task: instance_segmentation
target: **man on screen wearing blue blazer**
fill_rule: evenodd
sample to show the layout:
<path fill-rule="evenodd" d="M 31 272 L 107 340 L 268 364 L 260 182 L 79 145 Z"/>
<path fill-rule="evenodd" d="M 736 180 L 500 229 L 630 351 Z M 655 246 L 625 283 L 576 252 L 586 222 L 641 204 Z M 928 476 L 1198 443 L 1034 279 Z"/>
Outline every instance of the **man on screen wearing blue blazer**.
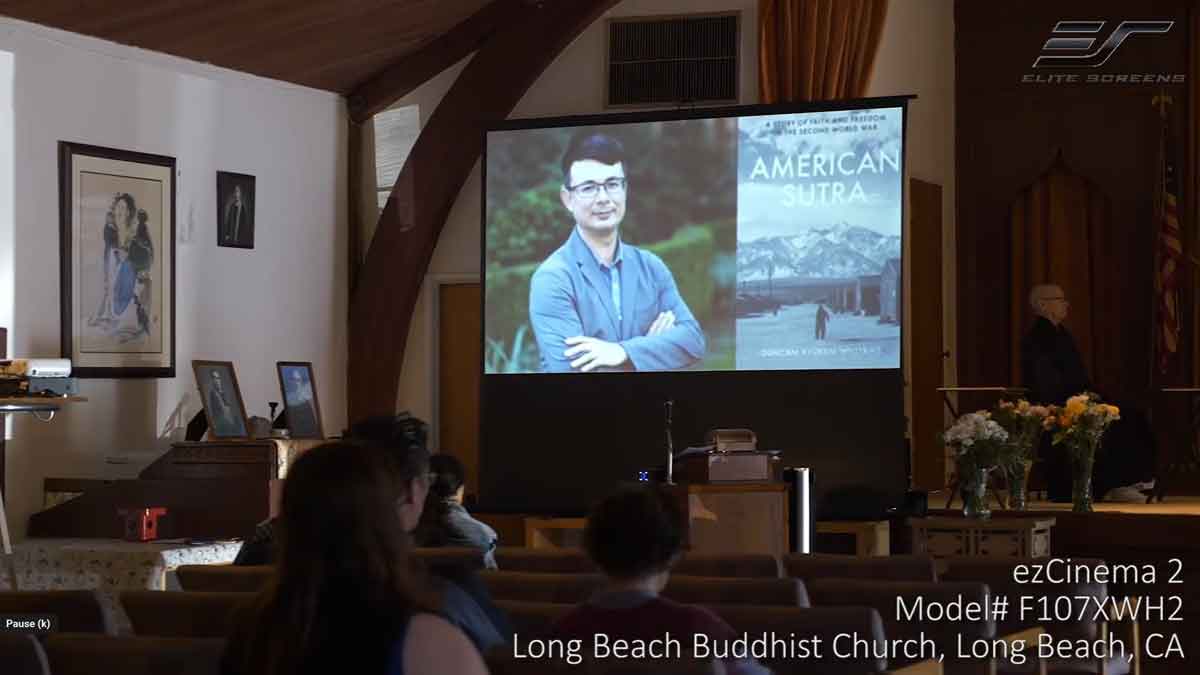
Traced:
<path fill-rule="evenodd" d="M 532 277 L 529 304 L 530 320 L 540 352 L 541 370 L 547 372 L 590 372 L 600 370 L 671 370 L 684 368 L 704 357 L 706 347 L 704 334 L 678 290 L 671 272 L 657 255 L 621 241 L 619 228 L 626 212 L 629 189 L 623 148 L 617 140 L 602 134 L 590 133 L 574 138 L 562 160 L 563 181 L 559 196 L 576 223 L 568 240 L 539 266 Z"/>

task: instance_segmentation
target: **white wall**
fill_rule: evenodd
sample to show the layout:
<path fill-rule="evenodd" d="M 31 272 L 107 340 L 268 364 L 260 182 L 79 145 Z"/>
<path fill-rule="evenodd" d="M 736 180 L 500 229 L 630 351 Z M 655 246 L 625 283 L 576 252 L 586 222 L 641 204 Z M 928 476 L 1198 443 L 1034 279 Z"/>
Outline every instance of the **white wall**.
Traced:
<path fill-rule="evenodd" d="M 14 291 L 12 282 L 15 253 L 14 231 L 13 182 L 14 161 L 13 152 L 14 135 L 13 130 L 13 115 L 12 78 L 13 54 L 0 50 L 0 327 L 12 327 Z M 4 437 L 6 424 L 0 420 L 0 437 Z"/>
<path fill-rule="evenodd" d="M 953 132 L 953 4 L 944 0 L 907 0 L 891 3 L 869 96 L 917 94 L 909 114 L 907 156 L 910 176 L 943 184 L 943 220 L 946 224 L 945 245 L 950 254 L 943 269 L 946 308 L 953 310 L 954 137 Z M 480 264 L 479 215 L 481 204 L 478 163 L 459 193 L 439 241 L 426 280 L 427 289 L 415 310 L 401 377 L 399 403 L 423 418 L 433 419 L 435 404 L 431 365 L 434 361 L 429 285 L 432 279 L 478 276 Z M 512 117 L 530 117 L 603 112 L 604 21 L 600 20 L 583 32 L 538 79 L 513 111 Z M 741 10 L 741 61 L 739 103 L 758 103 L 757 52 L 757 3 L 753 0 L 625 0 L 608 13 L 605 17 Z M 460 71 L 465 61 L 422 86 L 397 105 L 420 103 L 423 124 Z M 947 315 L 946 334 L 953 340 L 953 313 Z"/>
<path fill-rule="evenodd" d="M 267 416 L 267 400 L 281 400 L 274 367 L 275 360 L 313 361 L 326 430 L 335 434 L 345 426 L 346 301 L 346 118 L 341 98 L 334 95 L 6 19 L 0 22 L 0 49 L 14 54 L 15 217 L 7 229 L 0 211 L 0 246 L 12 240 L 16 253 L 11 270 L 0 264 L 0 289 L 12 288 L 10 355 L 55 357 L 60 353 L 57 141 L 65 140 L 171 156 L 177 159 L 176 377 L 172 379 L 83 380 L 80 387 L 90 402 L 71 406 L 49 425 L 18 415 L 7 450 L 7 497 L 11 522 L 21 534 L 29 514 L 41 507 L 43 477 L 130 477 L 167 445 L 178 408 L 184 424 L 200 407 L 190 363 L 192 359 L 233 360 L 249 414 Z M 257 176 L 255 250 L 216 247 L 215 173 L 219 169 Z"/>

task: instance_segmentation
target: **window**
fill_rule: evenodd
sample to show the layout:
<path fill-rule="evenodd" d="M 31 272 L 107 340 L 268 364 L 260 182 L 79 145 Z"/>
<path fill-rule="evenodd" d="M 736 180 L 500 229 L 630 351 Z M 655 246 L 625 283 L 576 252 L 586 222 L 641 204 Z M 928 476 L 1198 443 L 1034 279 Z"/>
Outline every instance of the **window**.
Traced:
<path fill-rule="evenodd" d="M 420 131 L 419 105 L 409 105 L 390 109 L 377 114 L 373 117 L 377 204 L 380 209 L 384 207 L 391 191 L 404 164 L 415 143 Z"/>
<path fill-rule="evenodd" d="M 686 103 L 695 104 L 736 103 L 738 98 L 739 13 L 728 13 L 659 17 L 623 17 L 610 20 L 608 27 L 607 101 L 609 108 Z"/>

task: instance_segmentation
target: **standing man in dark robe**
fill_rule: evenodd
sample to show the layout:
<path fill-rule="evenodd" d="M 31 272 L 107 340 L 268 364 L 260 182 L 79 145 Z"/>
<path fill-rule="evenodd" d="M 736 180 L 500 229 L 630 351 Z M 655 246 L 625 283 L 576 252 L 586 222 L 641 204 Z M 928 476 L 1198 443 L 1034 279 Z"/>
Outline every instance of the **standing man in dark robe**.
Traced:
<path fill-rule="evenodd" d="M 1070 305 L 1061 287 L 1052 284 L 1034 286 L 1030 295 L 1030 304 L 1036 318 L 1021 344 L 1021 358 L 1023 381 L 1031 403 L 1063 406 L 1067 399 L 1082 392 L 1094 390 L 1084 363 L 1073 338 L 1062 323 L 1067 317 Z M 1105 433 L 1094 464 L 1093 489 L 1096 498 L 1108 501 L 1146 502 L 1146 496 L 1140 491 L 1152 488 L 1154 481 L 1142 482 L 1152 476 L 1155 451 L 1153 434 L 1144 415 L 1131 406 L 1119 404 L 1122 419 L 1110 426 Z M 1044 434 L 1040 454 L 1044 461 L 1047 490 L 1052 501 L 1071 502 L 1072 474 L 1070 460 L 1064 448 L 1052 446 L 1051 434 Z"/>
<path fill-rule="evenodd" d="M 1056 285 L 1038 285 L 1031 291 L 1030 304 L 1036 316 L 1030 330 L 1022 340 L 1021 351 L 1024 384 L 1029 390 L 1030 402 L 1048 405 L 1063 405 L 1068 398 L 1091 388 L 1089 377 L 1073 338 L 1062 324 L 1067 316 L 1070 305 L 1061 288 Z"/>
<path fill-rule="evenodd" d="M 822 303 L 818 303 L 818 309 L 816 313 L 815 336 L 816 340 L 826 340 L 826 328 L 830 315 Z"/>

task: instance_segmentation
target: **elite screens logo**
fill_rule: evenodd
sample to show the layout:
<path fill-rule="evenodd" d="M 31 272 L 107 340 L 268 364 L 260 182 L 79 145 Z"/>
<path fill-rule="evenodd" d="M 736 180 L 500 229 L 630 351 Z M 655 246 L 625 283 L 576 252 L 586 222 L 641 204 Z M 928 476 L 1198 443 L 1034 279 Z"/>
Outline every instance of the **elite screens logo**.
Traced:
<path fill-rule="evenodd" d="M 1033 63 L 1033 68 L 1097 68 L 1105 64 L 1128 37 L 1140 33 L 1164 34 L 1171 30 L 1174 21 L 1122 21 L 1099 47 L 1092 49 L 1097 37 L 1080 37 L 1100 33 L 1106 21 L 1060 21 L 1056 25 L 1042 52 Z"/>
<path fill-rule="evenodd" d="M 1042 72 L 1023 74 L 1022 83 L 1094 83 L 1171 84 L 1182 83 L 1187 79 L 1184 74 L 1154 72 L 1142 73 L 1102 73 L 1094 71 L 1105 65 L 1129 38 L 1138 34 L 1163 35 L 1171 30 L 1175 22 L 1170 20 L 1152 21 L 1120 21 L 1106 36 L 1103 31 L 1106 24 L 1114 23 L 1101 20 L 1066 20 L 1057 22 L 1032 67 Z M 1049 69 L 1075 71 L 1066 73 L 1052 74 L 1044 72 Z"/>

